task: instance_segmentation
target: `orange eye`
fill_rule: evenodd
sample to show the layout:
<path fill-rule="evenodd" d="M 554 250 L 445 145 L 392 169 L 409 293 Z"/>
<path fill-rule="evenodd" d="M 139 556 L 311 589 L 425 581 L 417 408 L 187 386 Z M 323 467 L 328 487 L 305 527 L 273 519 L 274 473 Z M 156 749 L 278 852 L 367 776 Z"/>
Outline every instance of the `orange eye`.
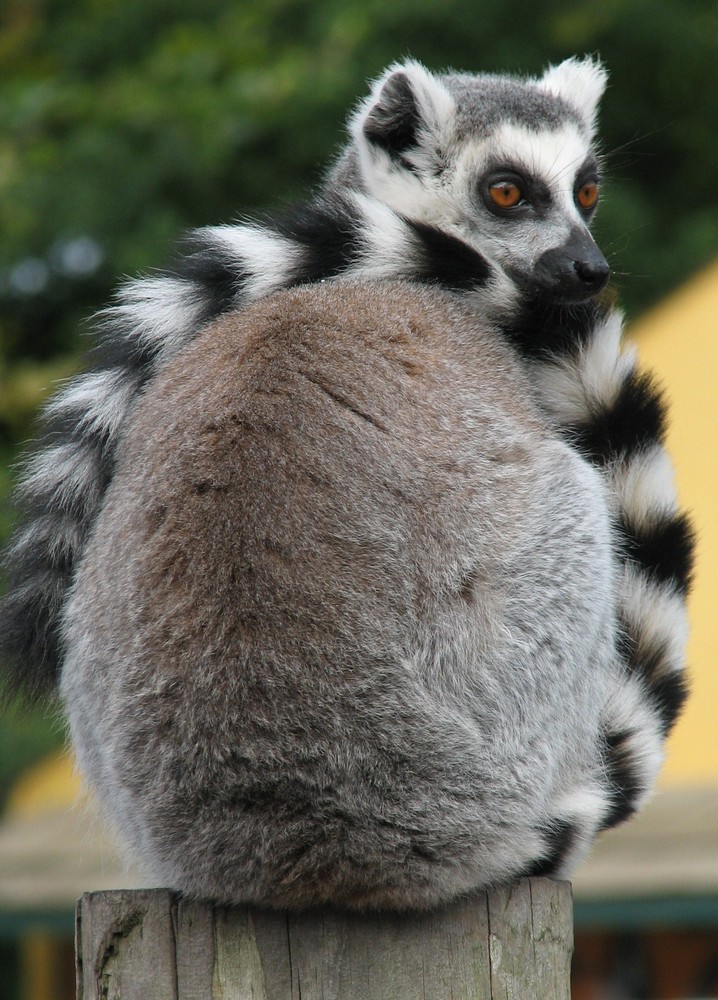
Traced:
<path fill-rule="evenodd" d="M 518 205 L 521 201 L 523 197 L 521 189 L 517 184 L 507 181 L 502 181 L 492 184 L 489 188 L 489 194 L 494 204 L 501 208 L 512 208 Z"/>
<path fill-rule="evenodd" d="M 590 210 L 595 206 L 598 200 L 599 190 L 599 185 L 595 182 L 588 182 L 580 187 L 577 192 L 577 201 L 580 207 L 585 210 Z"/>

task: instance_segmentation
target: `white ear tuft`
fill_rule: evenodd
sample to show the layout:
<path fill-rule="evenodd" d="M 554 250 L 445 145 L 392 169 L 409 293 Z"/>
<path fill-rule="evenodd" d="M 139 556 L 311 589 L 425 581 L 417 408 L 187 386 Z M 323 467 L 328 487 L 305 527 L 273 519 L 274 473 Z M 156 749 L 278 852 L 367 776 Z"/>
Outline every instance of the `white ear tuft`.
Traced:
<path fill-rule="evenodd" d="M 574 108 L 582 117 L 590 134 L 594 132 L 598 105 L 605 89 L 608 75 L 600 60 L 589 57 L 582 58 L 572 57 L 555 66 L 550 66 L 542 78 L 537 81 L 538 88 L 559 97 Z"/>
<path fill-rule="evenodd" d="M 366 140 L 391 152 L 402 152 L 404 148 L 417 144 L 431 136 L 440 137 L 453 120 L 455 107 L 453 99 L 441 81 L 414 59 L 391 65 L 373 84 L 371 94 L 361 105 L 351 119 L 350 129 L 357 141 Z"/>

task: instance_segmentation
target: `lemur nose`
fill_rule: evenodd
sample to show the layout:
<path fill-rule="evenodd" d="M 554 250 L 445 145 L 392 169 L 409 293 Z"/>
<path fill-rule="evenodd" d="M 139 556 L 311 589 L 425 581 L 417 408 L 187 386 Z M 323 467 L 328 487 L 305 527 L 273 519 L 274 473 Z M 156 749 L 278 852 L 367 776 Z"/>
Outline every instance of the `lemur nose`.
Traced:
<path fill-rule="evenodd" d="M 609 278 L 610 270 L 608 263 L 601 257 L 595 257 L 590 260 L 577 260 L 573 263 L 576 274 L 582 283 L 594 294 L 602 289 L 605 285 Z"/>
<path fill-rule="evenodd" d="M 537 260 L 534 268 L 533 279 L 536 286 L 558 301 L 571 302 L 579 302 L 595 295 L 603 289 L 609 279 L 610 271 L 608 264 L 587 230 L 576 230 L 565 244 L 546 250 Z"/>

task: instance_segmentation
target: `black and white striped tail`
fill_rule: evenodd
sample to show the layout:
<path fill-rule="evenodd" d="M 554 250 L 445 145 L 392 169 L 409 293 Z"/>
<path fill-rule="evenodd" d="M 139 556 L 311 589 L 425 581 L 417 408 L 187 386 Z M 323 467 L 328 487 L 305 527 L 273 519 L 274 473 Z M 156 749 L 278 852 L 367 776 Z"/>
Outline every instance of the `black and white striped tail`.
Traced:
<path fill-rule="evenodd" d="M 622 317 L 618 312 L 590 303 L 571 309 L 545 309 L 546 329 L 532 329 L 535 337 L 529 350 L 532 375 L 540 400 L 571 443 L 603 472 L 614 514 L 618 578 L 619 654 L 614 684 L 603 714 L 605 769 L 611 802 L 601 824 L 605 829 L 625 819 L 639 807 L 651 789 L 663 758 L 663 745 L 688 695 L 684 667 L 687 625 L 685 604 L 691 576 L 694 542 L 689 518 L 678 508 L 672 468 L 664 447 L 666 410 L 662 394 L 651 377 L 637 370 L 635 352 L 622 348 Z M 519 342 L 528 334 L 518 323 L 515 334 Z M 575 326 L 572 343 L 568 326 Z"/>

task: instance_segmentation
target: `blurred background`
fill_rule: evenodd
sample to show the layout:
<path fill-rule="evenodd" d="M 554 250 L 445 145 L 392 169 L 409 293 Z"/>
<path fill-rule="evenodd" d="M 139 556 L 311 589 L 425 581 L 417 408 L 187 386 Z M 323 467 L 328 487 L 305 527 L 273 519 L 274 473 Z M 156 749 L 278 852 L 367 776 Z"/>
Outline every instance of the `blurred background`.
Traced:
<path fill-rule="evenodd" d="M 713 666 L 715 601 L 718 597 L 717 475 L 715 465 L 718 350 L 718 3 L 714 0 L 512 0 L 171 0 L 4 0 L 0 6 L 0 542 L 11 528 L 13 463 L 21 443 L 32 437 L 35 413 L 55 381 L 81 369 L 91 314 L 109 298 L 119 277 L 167 264 L 178 238 L 187 227 L 223 222 L 286 203 L 309 192 L 342 145 L 345 114 L 366 91 L 366 81 L 396 59 L 410 55 L 431 67 L 533 74 L 571 54 L 599 53 L 611 73 L 600 128 L 607 180 L 596 230 L 644 360 L 658 371 L 674 404 L 670 438 L 683 500 L 694 512 L 700 535 L 691 653 L 694 696 L 672 742 L 660 793 L 641 819 L 605 837 L 576 880 L 575 999 L 718 997 L 718 673 Z M 140 883 L 143 875 L 125 871 L 98 821 L 73 805 L 77 792 L 56 705 L 25 713 L 12 708 L 0 720 L 0 1000 L 61 1000 L 72 995 L 72 900 L 80 891 Z"/>

